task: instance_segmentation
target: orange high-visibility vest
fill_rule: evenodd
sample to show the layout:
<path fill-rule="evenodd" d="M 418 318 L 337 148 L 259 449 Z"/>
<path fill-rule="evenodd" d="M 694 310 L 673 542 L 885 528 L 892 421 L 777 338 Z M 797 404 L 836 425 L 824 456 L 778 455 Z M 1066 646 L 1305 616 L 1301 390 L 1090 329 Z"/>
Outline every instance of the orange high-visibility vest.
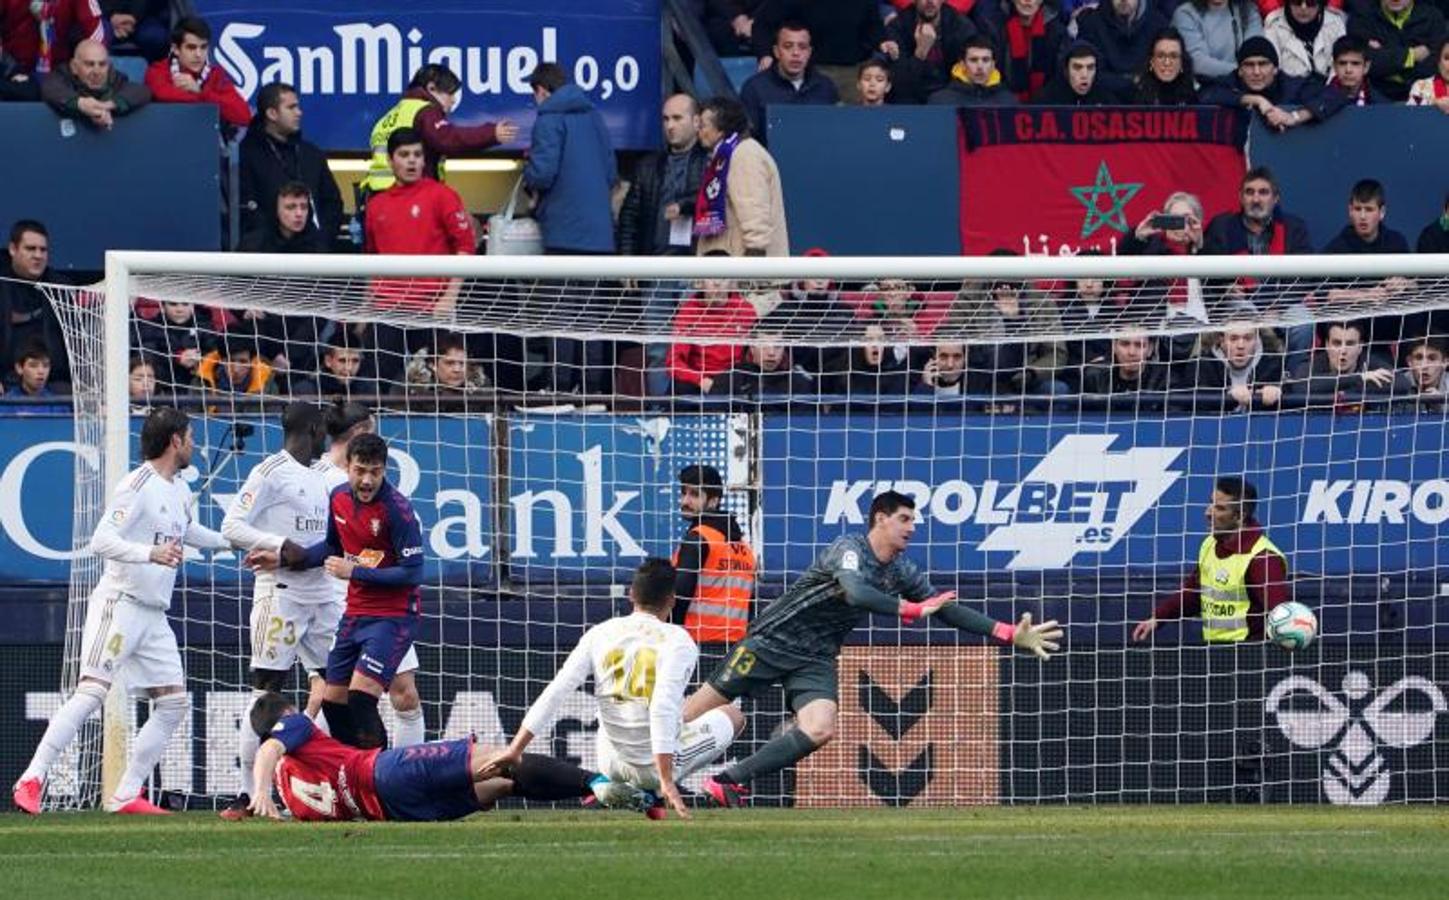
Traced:
<path fill-rule="evenodd" d="M 695 596 L 687 612 L 683 626 L 697 643 L 722 642 L 733 643 L 743 638 L 746 632 L 755 583 L 756 561 L 752 548 L 744 541 L 730 541 L 725 533 L 711 526 L 700 524 L 695 527 L 707 548 L 698 575 Z M 678 565 L 680 552 L 676 549 L 673 562 Z"/>

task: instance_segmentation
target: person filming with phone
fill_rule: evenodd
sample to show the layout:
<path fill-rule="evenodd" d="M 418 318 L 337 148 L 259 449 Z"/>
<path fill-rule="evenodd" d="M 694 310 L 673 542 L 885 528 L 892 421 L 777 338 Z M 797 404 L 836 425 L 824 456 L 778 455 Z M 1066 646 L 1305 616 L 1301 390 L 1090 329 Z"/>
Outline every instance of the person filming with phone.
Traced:
<path fill-rule="evenodd" d="M 1176 192 L 1168 196 L 1160 209 L 1147 215 L 1124 240 L 1120 251 L 1125 255 L 1198 255 L 1204 245 L 1204 212 L 1201 200 L 1195 194 Z M 1179 278 L 1167 282 L 1153 295 L 1161 298 L 1161 324 L 1169 327 L 1180 317 L 1202 324 L 1210 322 L 1201 279 Z M 1169 365 L 1183 362 L 1195 352 L 1196 335 L 1185 334 L 1164 338 L 1161 342 L 1161 356 Z"/>

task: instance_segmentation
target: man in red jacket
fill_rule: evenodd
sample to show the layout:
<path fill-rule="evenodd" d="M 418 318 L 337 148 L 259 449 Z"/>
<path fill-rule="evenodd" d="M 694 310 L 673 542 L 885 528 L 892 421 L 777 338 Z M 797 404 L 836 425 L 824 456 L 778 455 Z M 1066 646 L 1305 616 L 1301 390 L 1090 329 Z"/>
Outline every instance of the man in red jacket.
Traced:
<path fill-rule="evenodd" d="M 673 329 L 676 339 L 669 351 L 669 368 L 675 394 L 709 394 L 716 378 L 729 372 L 744 357 L 744 345 L 713 343 L 686 343 L 690 337 L 747 337 L 755 324 L 756 313 L 752 304 L 737 292 L 728 280 L 703 279 L 700 292 L 681 303 L 674 321 Z"/>
<path fill-rule="evenodd" d="M 365 211 L 365 253 L 420 255 L 473 255 L 476 245 L 474 223 L 457 191 L 425 175 L 426 157 L 422 136 L 411 128 L 394 130 L 388 138 L 387 153 L 395 180 L 394 186 L 370 198 Z M 443 315 L 453 311 L 461 285 L 460 279 L 415 278 L 411 279 L 378 279 L 372 281 L 373 302 L 378 309 L 398 309 Z M 410 337 L 399 329 L 380 325 L 376 330 L 378 379 L 386 382 L 399 380 L 406 352 L 431 343 L 431 332 L 418 332 Z"/>
<path fill-rule="evenodd" d="M 209 59 L 211 29 L 203 19 L 188 16 L 180 20 L 171 33 L 171 55 L 150 65 L 146 72 L 145 83 L 159 103 L 208 103 L 219 107 L 222 123 L 239 129 L 249 124 L 252 114 L 245 98 L 221 67 L 212 64 Z"/>
<path fill-rule="evenodd" d="M 29 74 L 63 70 L 79 41 L 90 39 L 104 43 L 106 38 L 98 0 L 52 0 L 36 7 L 30 0 L 0 0 L 0 44 L 5 54 L 13 58 L 19 71 Z"/>

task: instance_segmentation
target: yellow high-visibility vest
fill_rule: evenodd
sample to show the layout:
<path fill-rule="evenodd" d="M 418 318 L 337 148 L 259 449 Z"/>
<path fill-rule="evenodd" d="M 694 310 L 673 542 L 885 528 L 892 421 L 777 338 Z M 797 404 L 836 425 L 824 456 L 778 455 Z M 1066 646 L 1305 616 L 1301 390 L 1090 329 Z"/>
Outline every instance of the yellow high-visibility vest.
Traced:
<path fill-rule="evenodd" d="M 1209 643 L 1232 643 L 1244 641 L 1249 636 L 1248 617 L 1251 603 L 1246 586 L 1246 574 L 1252 559 L 1265 550 L 1283 558 L 1282 552 L 1262 534 L 1249 551 L 1218 559 L 1216 537 L 1209 535 L 1202 543 L 1199 554 L 1198 563 L 1203 639 Z"/>
<path fill-rule="evenodd" d="M 419 112 L 430 105 L 432 101 L 405 97 L 377 121 L 372 132 L 370 142 L 372 153 L 367 176 L 361 183 L 363 188 L 373 193 L 381 192 L 393 186 L 395 179 L 391 169 L 387 149 L 388 141 L 392 133 L 401 128 L 411 128 Z M 443 181 L 444 169 L 441 160 L 438 166 L 438 180 Z"/>

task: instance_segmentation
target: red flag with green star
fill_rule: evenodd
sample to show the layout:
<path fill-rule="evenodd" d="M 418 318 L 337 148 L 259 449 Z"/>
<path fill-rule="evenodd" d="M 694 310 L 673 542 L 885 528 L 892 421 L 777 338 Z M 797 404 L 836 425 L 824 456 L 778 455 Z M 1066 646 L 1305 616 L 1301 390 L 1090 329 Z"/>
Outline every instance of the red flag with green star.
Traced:
<path fill-rule="evenodd" d="M 1203 202 L 1206 218 L 1236 207 L 1239 182 L 1245 169 L 1243 150 L 1248 118 L 1239 110 L 1197 107 L 992 108 L 961 109 L 960 147 L 961 181 L 960 220 L 962 252 L 978 255 L 1003 247 L 1024 255 L 1063 255 L 1094 249 L 1106 254 L 1115 254 L 1123 238 L 1177 190 L 1195 194 Z"/>

